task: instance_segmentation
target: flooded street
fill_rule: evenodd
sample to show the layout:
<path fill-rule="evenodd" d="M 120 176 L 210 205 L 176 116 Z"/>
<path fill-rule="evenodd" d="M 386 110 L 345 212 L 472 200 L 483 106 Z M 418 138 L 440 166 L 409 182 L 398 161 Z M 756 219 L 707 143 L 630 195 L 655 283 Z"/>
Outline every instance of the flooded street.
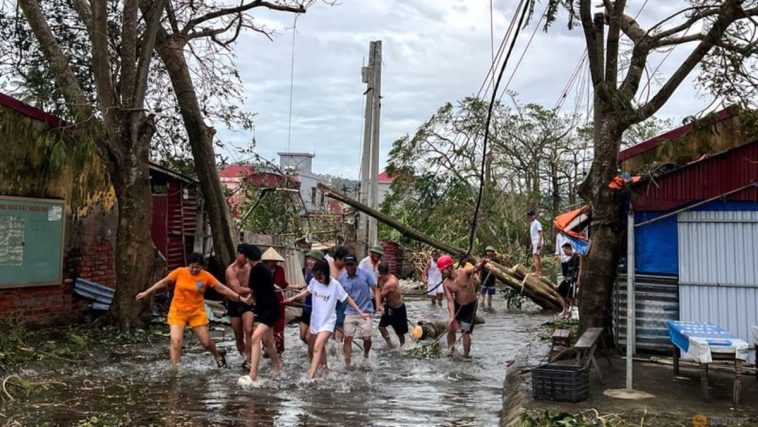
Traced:
<path fill-rule="evenodd" d="M 345 371 L 341 355 L 331 355 L 329 361 L 331 371 L 324 377 L 311 382 L 304 379 L 308 364 L 304 345 L 298 340 L 296 325 L 289 325 L 286 330 L 285 372 L 278 374 L 271 373 L 268 360 L 263 360 L 259 383 L 245 389 L 237 385 L 237 378 L 243 374 L 230 330 L 214 332 L 219 347 L 227 350 L 230 369 L 218 370 L 207 353 L 202 352 L 194 339 L 189 340 L 182 362 L 182 372 L 176 377 L 168 372 L 167 341 L 163 339 L 148 346 L 135 348 L 128 354 L 117 355 L 114 361 L 103 361 L 83 367 L 70 366 L 48 378 L 32 377 L 30 381 L 54 380 L 61 382 L 22 403 L 15 403 L 10 407 L 13 420 L 23 425 L 244 425 L 375 425 L 380 426 L 497 425 L 502 404 L 502 386 L 506 370 L 505 362 L 524 352 L 531 341 L 534 349 L 545 345 L 536 338 L 536 328 L 552 317 L 540 314 L 505 313 L 503 301 L 497 301 L 496 313 L 482 313 L 487 324 L 475 326 L 471 359 L 448 358 L 418 359 L 407 353 L 410 349 L 421 344 L 410 341 L 404 350 L 387 350 L 378 332 L 374 330 L 374 344 L 369 361 L 364 363 L 361 352 L 355 347 L 353 355 L 354 370 Z M 409 321 L 447 319 L 446 307 L 432 307 L 427 301 L 408 301 Z"/>

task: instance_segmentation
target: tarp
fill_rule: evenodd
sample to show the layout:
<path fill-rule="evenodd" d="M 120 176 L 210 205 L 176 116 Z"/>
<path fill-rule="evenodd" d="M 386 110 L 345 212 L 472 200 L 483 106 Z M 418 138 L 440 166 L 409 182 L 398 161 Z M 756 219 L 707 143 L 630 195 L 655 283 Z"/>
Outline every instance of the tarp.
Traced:
<path fill-rule="evenodd" d="M 553 223 L 556 229 L 568 239 L 576 251 L 581 255 L 586 255 L 589 248 L 590 242 L 584 232 L 590 221 L 589 209 L 588 205 L 587 206 L 564 213 L 555 217 Z"/>

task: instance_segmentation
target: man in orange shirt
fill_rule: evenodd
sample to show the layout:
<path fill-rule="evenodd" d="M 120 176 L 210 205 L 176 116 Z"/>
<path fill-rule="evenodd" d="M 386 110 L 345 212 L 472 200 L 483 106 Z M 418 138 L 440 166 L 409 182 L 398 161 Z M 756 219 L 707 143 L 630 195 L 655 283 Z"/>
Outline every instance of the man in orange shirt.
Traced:
<path fill-rule="evenodd" d="M 208 318 L 205 311 L 204 294 L 207 289 L 213 288 L 219 293 L 237 302 L 243 301 L 249 304 L 253 301 L 251 296 L 244 297 L 218 282 L 211 274 L 204 270 L 204 263 L 203 256 L 198 253 L 192 253 L 188 259 L 188 267 L 181 267 L 174 270 L 166 277 L 157 282 L 146 290 L 136 295 L 136 300 L 140 301 L 171 283 L 175 283 L 174 294 L 166 321 L 170 327 L 170 354 L 171 364 L 174 371 L 178 370 L 183 341 L 184 327 L 191 327 L 201 345 L 212 354 L 219 368 L 227 367 L 225 357 L 217 351 L 215 344 L 210 336 L 208 328 Z"/>

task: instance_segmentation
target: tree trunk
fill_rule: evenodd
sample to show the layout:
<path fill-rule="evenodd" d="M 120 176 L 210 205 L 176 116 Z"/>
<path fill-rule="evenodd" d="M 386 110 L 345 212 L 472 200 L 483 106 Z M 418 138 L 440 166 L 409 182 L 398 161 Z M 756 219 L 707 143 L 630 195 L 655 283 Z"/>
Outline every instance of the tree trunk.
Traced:
<path fill-rule="evenodd" d="M 108 164 L 111 180 L 118 202 L 118 219 L 115 257 L 117 286 L 110 309 L 110 314 L 122 330 L 130 330 L 136 327 L 142 327 L 145 323 L 140 316 L 146 306 L 135 301 L 136 294 L 149 286 L 162 271 L 160 259 L 152 240 L 151 231 L 152 218 L 148 160 L 149 142 L 152 135 L 152 128 L 129 121 L 130 114 L 124 112 L 125 117 L 122 121 L 120 143 L 110 145 L 123 147 L 123 152 L 110 157 Z M 140 117 L 131 119 L 144 122 L 144 116 L 140 113 Z"/>
<path fill-rule="evenodd" d="M 612 117 L 603 114 L 607 107 L 598 109 L 595 122 L 598 127 L 595 138 L 595 158 L 587 178 L 582 184 L 580 190 L 581 195 L 590 204 L 592 219 L 590 230 L 591 245 L 588 253 L 584 260 L 581 273 L 579 297 L 581 303 L 579 307 L 582 331 L 589 327 L 606 327 L 610 318 L 611 301 L 610 297 L 618 263 L 618 249 L 624 235 L 618 205 L 608 185 L 617 173 L 618 155 L 621 136 Z"/>
<path fill-rule="evenodd" d="M 206 125 L 183 51 L 187 42 L 177 37 L 169 37 L 161 28 L 158 35 L 156 50 L 164 63 L 171 80 L 187 133 L 194 160 L 194 166 L 208 213 L 215 254 L 222 265 L 228 265 L 233 261 L 235 254 L 235 243 L 232 223 L 223 187 L 220 182 L 216 165 L 213 144 L 214 129 Z"/>

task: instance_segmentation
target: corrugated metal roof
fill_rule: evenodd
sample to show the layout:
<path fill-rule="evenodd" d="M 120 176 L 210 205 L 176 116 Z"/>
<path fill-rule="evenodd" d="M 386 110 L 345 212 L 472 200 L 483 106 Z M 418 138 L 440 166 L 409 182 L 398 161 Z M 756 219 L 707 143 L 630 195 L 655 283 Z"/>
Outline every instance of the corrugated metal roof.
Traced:
<path fill-rule="evenodd" d="M 642 181 L 633 187 L 635 192 L 634 206 L 637 211 L 651 211 L 676 209 L 695 201 L 706 200 L 745 186 L 758 182 L 758 140 L 750 143 L 698 161 L 674 171 L 656 178 Z M 758 187 L 754 186 L 728 196 L 728 200 L 758 201 Z"/>
<path fill-rule="evenodd" d="M 688 134 L 695 129 L 695 124 L 691 123 L 672 130 L 624 150 L 619 153 L 619 161 L 622 162 L 630 158 L 651 150 L 657 147 L 663 142 L 676 139 Z M 715 113 L 710 121 L 711 125 L 725 120 L 733 116 L 740 110 L 735 106 L 731 106 Z"/>

